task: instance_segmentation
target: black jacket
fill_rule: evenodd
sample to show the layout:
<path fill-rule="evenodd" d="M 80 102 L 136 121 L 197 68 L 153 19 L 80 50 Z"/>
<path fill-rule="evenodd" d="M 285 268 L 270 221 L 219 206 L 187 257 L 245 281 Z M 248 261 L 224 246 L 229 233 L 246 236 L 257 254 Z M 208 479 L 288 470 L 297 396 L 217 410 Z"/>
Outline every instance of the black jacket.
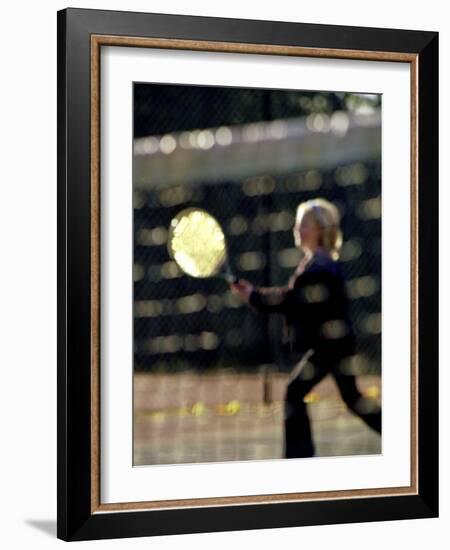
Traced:
<path fill-rule="evenodd" d="M 286 287 L 255 288 L 250 295 L 249 304 L 258 311 L 269 313 L 282 313 L 285 317 L 286 335 L 293 351 L 304 352 L 311 348 L 319 355 L 339 359 L 355 353 L 355 337 L 348 312 L 348 300 L 345 283 L 339 263 L 331 258 L 326 252 L 318 249 L 311 259 L 302 261 Z"/>

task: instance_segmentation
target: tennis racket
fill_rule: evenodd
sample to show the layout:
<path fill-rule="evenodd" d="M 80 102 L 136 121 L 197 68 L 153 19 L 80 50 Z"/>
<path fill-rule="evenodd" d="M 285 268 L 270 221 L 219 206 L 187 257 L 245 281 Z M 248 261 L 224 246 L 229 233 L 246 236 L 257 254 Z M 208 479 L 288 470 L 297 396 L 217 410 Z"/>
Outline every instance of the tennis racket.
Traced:
<path fill-rule="evenodd" d="M 206 278 L 214 276 L 220 277 L 230 283 L 235 283 L 238 279 L 232 272 L 228 261 L 226 241 L 222 228 L 215 218 L 205 210 L 196 208 L 189 208 L 181 211 L 171 220 L 168 239 L 168 250 L 170 255 L 184 273 L 196 278 Z"/>

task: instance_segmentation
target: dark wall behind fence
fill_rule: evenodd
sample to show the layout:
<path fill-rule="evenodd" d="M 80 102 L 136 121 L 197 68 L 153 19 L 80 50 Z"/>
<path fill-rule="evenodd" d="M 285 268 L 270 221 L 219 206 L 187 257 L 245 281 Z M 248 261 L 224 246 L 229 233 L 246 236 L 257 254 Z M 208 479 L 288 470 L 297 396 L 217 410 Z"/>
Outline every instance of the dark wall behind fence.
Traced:
<path fill-rule="evenodd" d="M 231 294 L 225 282 L 219 278 L 195 279 L 182 274 L 167 252 L 167 232 L 171 219 L 182 209 L 196 205 L 207 210 L 221 223 L 227 238 L 231 266 L 238 275 L 258 285 L 284 285 L 300 259 L 293 245 L 292 227 L 298 202 L 319 196 L 332 200 L 340 208 L 345 242 L 341 258 L 351 302 L 351 314 L 358 340 L 358 367 L 361 372 L 381 372 L 381 158 L 360 158 L 356 152 L 331 166 L 300 169 L 283 173 L 256 173 L 213 183 L 207 178 L 194 184 L 172 183 L 152 189 L 134 185 L 134 320 L 135 370 L 176 371 L 188 369 L 234 368 L 240 370 L 253 370 L 263 365 L 282 370 L 290 369 L 289 356 L 281 342 L 282 320 L 277 316 L 267 317 L 255 314 Z M 257 90 L 168 85 L 134 84 L 134 138 L 169 135 L 199 129 L 225 127 L 275 120 L 288 120 L 320 114 L 325 124 L 336 112 L 374 112 L 380 109 L 380 97 L 341 93 Z"/>

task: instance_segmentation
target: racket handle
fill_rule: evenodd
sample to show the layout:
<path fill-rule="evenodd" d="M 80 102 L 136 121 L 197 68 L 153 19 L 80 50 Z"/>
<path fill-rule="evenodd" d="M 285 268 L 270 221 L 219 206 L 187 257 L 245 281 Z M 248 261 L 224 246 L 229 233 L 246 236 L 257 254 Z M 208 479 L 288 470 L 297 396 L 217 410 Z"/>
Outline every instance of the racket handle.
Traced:
<path fill-rule="evenodd" d="M 238 278 L 230 272 L 223 272 L 225 273 L 221 273 L 220 275 L 224 280 L 230 284 L 233 284 L 237 282 L 238 280 Z"/>
<path fill-rule="evenodd" d="M 239 280 L 238 279 L 233 273 L 228 263 L 228 261 L 227 260 L 225 264 L 222 269 L 222 270 L 219 274 L 227 283 L 231 284 L 235 283 Z"/>

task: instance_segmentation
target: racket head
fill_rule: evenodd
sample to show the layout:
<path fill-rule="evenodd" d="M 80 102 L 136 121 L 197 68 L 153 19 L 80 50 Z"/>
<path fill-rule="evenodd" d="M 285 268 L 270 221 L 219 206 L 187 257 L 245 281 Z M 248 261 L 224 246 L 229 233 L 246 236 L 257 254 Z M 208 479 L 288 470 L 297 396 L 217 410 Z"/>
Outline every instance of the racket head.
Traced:
<path fill-rule="evenodd" d="M 171 220 L 168 238 L 168 252 L 183 272 L 193 277 L 200 278 L 206 278 L 219 274 L 225 265 L 227 260 L 226 241 L 221 226 L 215 218 L 205 210 L 192 207 L 181 211 Z"/>

